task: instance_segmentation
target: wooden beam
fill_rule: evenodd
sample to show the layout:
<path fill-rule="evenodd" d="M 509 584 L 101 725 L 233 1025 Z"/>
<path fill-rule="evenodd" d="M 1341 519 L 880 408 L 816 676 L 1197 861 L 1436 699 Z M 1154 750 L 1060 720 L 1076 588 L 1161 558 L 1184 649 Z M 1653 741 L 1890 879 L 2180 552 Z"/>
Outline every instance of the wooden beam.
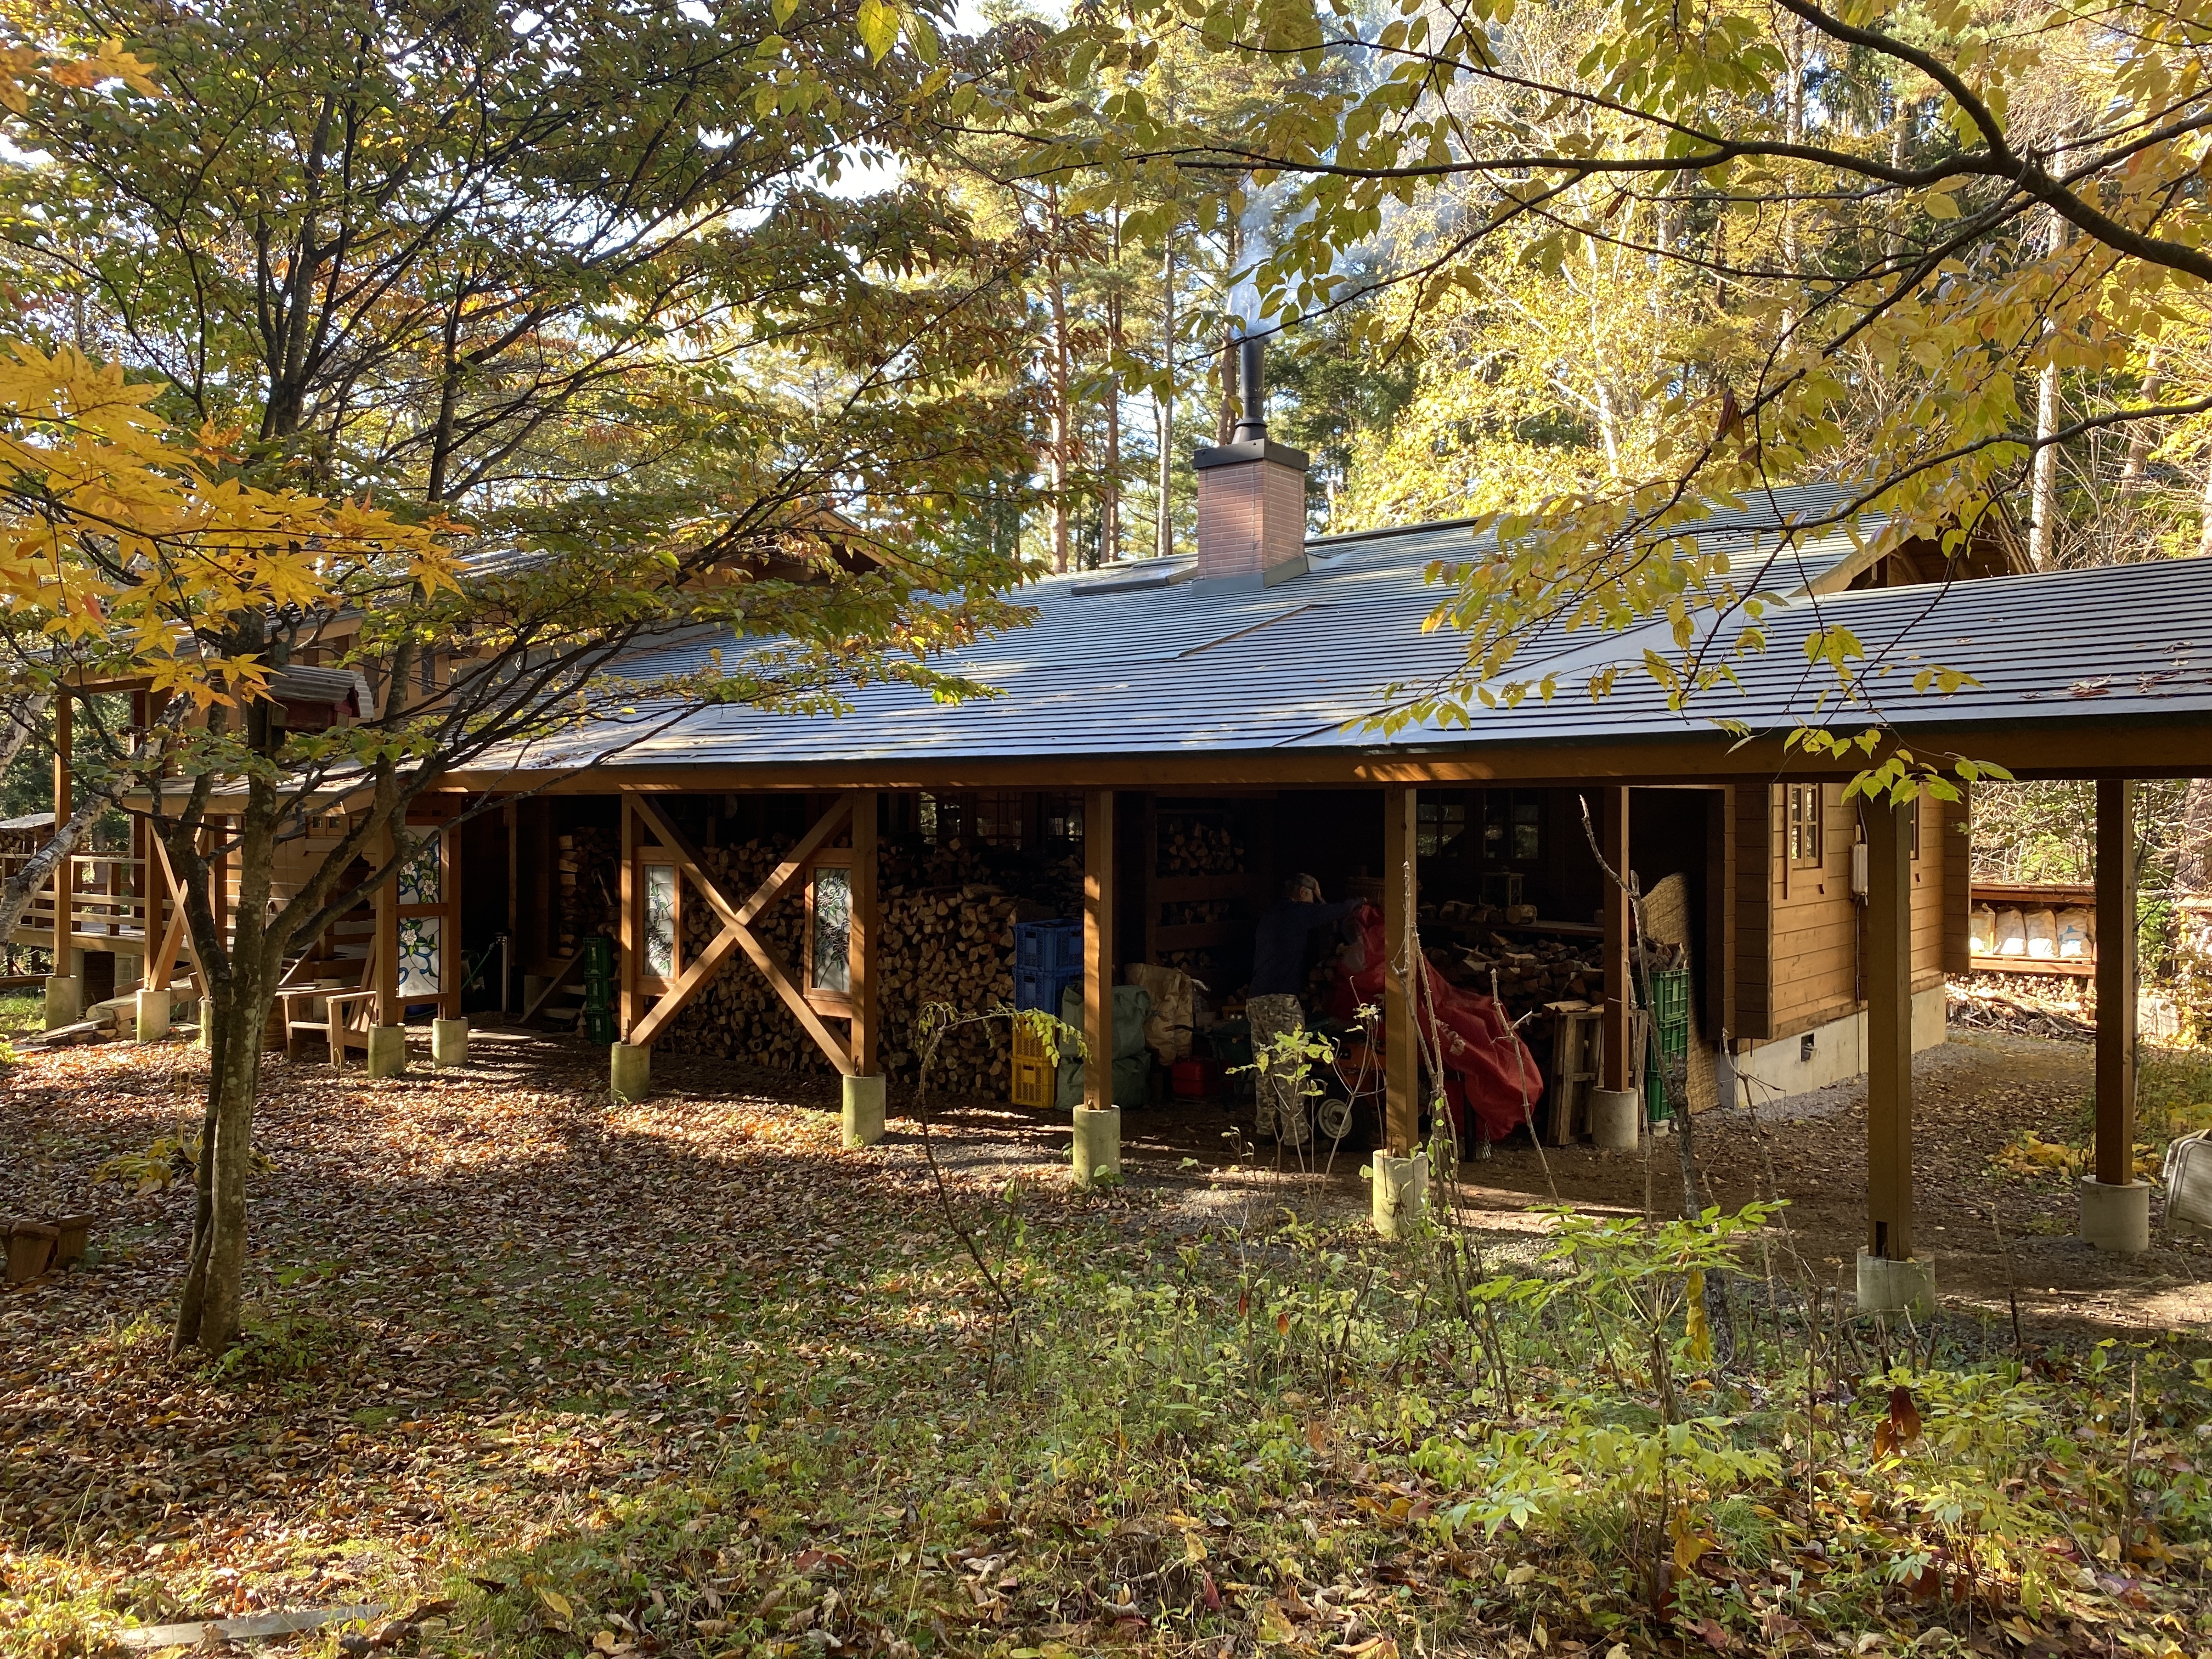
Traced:
<path fill-rule="evenodd" d="M 1084 1069 L 1085 1105 L 1095 1110 L 1113 1106 L 1115 921 L 1115 793 L 1109 790 L 1091 790 L 1085 799 L 1084 975 L 1084 1026 L 1086 1055 Z"/>
<path fill-rule="evenodd" d="M 836 1039 L 790 978 L 775 949 L 746 927 L 729 930 L 804 1028 L 842 1075 L 853 1075 L 852 1062 L 844 1045 Z"/>
<path fill-rule="evenodd" d="M 2105 780 L 2096 787 L 2096 1018 L 2094 1084 L 2094 1174 L 2098 1182 L 2118 1187 L 2134 1182 L 2137 1042 L 2137 969 L 2136 888 L 2135 785 L 2127 781 Z"/>
<path fill-rule="evenodd" d="M 1419 1036 L 1416 1030 L 1412 979 L 1408 976 L 1417 906 L 1417 791 L 1393 785 L 1384 790 L 1384 842 L 1382 864 L 1386 949 L 1382 1032 L 1386 1047 L 1386 1136 L 1391 1153 L 1409 1155 L 1419 1144 Z"/>
<path fill-rule="evenodd" d="M 854 803 L 851 794 L 842 794 L 741 908 L 737 919 L 740 924 L 748 926 L 781 896 L 787 885 L 804 871 L 809 860 L 849 817 Z"/>
<path fill-rule="evenodd" d="M 1625 888 L 1607 881 L 1603 886 L 1602 923 L 1604 927 L 1602 969 L 1604 977 L 1602 1088 L 1612 1092 L 1627 1091 L 1635 1086 L 1630 1039 L 1632 1022 L 1629 899 Z M 1601 838 L 1606 860 L 1625 882 L 1630 866 L 1630 791 L 1617 786 L 1591 792 L 1601 797 Z"/>
<path fill-rule="evenodd" d="M 878 795 L 872 791 L 861 791 L 852 798 L 851 923 L 848 939 L 849 994 L 851 1001 L 850 1055 L 854 1075 L 871 1076 L 877 1074 L 878 997 L 878 951 L 881 929 L 878 905 Z"/>
<path fill-rule="evenodd" d="M 1579 743 L 1549 738 L 1382 752 L 1354 749 L 1171 754 L 1040 755 L 1026 757 L 965 757 L 923 744 L 915 753 L 886 759 L 618 765 L 555 779 L 502 770 L 452 774 L 447 787 L 456 792 L 506 790 L 541 783 L 549 794 L 606 794 L 615 787 L 671 793 L 750 790 L 1157 789 L 1171 793 L 1200 787 L 1477 787 L 1498 782 L 1561 787 L 1603 783 L 1662 786 L 1692 781 L 1848 781 L 1858 769 L 1848 759 L 1814 764 L 1771 736 L 1740 742 L 1719 733 Z M 1997 761 L 2024 779 L 2212 775 L 2212 716 L 2190 716 L 2172 721 L 2089 720 L 1911 726 L 1899 731 L 1914 747 L 1972 754 Z"/>
<path fill-rule="evenodd" d="M 723 926 L 702 957 L 689 967 L 625 1038 L 634 1046 L 644 1046 L 658 1035 L 728 957 L 732 946 L 743 948 L 812 1039 L 842 1074 L 854 1075 L 852 1044 L 835 1037 L 788 974 L 778 952 L 752 930 L 751 923 L 781 896 L 807 860 L 853 812 L 854 801 L 849 794 L 840 799 L 812 826 L 788 857 L 742 905 L 735 903 L 706 867 L 698 850 L 658 805 L 644 797 L 624 794 L 625 823 L 641 820 L 721 919 Z"/>
<path fill-rule="evenodd" d="M 665 993 L 661 994 L 629 1032 L 627 1041 L 634 1047 L 649 1046 L 717 972 L 747 936 L 744 930 L 726 927 L 716 933 L 704 950 L 691 960 Z"/>
<path fill-rule="evenodd" d="M 1869 854 L 1867 913 L 1867 1011 L 1869 1248 L 1872 1254 L 1892 1260 L 1908 1260 L 1913 1254 L 1911 962 L 1911 844 L 1913 803 L 1893 808 L 1878 799 L 1868 803 L 1864 813 Z"/>

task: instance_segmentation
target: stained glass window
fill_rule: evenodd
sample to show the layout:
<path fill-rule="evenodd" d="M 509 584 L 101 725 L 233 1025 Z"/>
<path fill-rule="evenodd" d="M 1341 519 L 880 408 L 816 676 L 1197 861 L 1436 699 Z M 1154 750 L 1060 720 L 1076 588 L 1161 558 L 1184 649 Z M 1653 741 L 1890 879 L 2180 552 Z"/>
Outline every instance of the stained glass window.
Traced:
<path fill-rule="evenodd" d="M 402 999 L 438 994 L 441 984 L 441 917 L 401 917 L 398 925 L 398 989 Z"/>
<path fill-rule="evenodd" d="M 398 878 L 398 901 L 401 905 L 434 904 L 441 902 L 441 890 L 439 838 L 434 834 L 426 836 L 410 860 L 401 866 Z"/>
<path fill-rule="evenodd" d="M 662 978 L 672 976 L 676 971 L 677 894 L 678 871 L 672 866 L 655 864 L 645 866 L 645 967 L 647 974 Z"/>
<path fill-rule="evenodd" d="M 815 871 L 812 885 L 811 981 L 816 989 L 848 994 L 851 988 L 849 953 L 851 913 L 850 871 L 843 867 L 824 866 Z"/>

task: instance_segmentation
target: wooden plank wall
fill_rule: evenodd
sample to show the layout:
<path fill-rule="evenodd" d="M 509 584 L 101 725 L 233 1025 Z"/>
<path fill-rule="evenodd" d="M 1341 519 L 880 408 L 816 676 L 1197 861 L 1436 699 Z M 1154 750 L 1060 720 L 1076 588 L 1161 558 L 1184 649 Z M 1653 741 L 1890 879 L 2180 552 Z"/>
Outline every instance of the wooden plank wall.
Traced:
<path fill-rule="evenodd" d="M 1850 891 L 1851 848 L 1857 831 L 1858 804 L 1843 802 L 1841 784 L 1829 784 L 1825 789 L 1823 857 L 1819 868 L 1787 867 L 1784 787 L 1738 789 L 1737 1035 L 1756 1040 L 1790 1036 L 1852 1013 L 1859 1007 L 1863 912 Z M 1921 801 L 1921 855 L 1911 866 L 1913 985 L 1917 992 L 1941 983 L 1954 933 L 1961 945 L 1965 937 L 1966 836 L 1953 827 L 1959 809 L 1925 799 Z"/>

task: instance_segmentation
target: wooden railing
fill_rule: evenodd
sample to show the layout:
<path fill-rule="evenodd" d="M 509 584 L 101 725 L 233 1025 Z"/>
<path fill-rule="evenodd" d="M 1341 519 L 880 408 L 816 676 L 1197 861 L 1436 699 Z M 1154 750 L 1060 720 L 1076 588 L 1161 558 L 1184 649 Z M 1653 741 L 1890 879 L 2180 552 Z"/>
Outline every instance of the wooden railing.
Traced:
<path fill-rule="evenodd" d="M 143 946 L 146 919 L 144 861 L 125 854 L 72 854 L 67 860 L 71 878 L 69 929 L 75 949 L 112 949 L 104 940 Z M 51 875 L 38 890 L 14 935 L 15 944 L 52 945 L 56 921 L 56 882 Z M 30 860 L 30 853 L 0 852 L 0 882 L 12 878 Z"/>

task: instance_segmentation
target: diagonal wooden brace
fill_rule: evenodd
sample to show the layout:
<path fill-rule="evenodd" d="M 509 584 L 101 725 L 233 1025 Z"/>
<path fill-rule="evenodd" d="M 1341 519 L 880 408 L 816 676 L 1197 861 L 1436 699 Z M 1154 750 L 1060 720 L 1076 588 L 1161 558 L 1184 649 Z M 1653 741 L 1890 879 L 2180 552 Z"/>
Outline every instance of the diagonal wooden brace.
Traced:
<path fill-rule="evenodd" d="M 778 952 L 751 926 L 786 891 L 810 859 L 851 816 L 852 800 L 843 796 L 810 830 L 791 853 L 740 905 L 707 869 L 697 848 L 653 803 L 649 795 L 633 795 L 631 804 L 723 923 L 716 935 L 629 1031 L 625 1041 L 637 1048 L 649 1045 L 715 974 L 735 950 L 742 948 L 801 1025 L 842 1075 L 854 1074 L 850 1043 L 836 1037 L 792 979 Z"/>

